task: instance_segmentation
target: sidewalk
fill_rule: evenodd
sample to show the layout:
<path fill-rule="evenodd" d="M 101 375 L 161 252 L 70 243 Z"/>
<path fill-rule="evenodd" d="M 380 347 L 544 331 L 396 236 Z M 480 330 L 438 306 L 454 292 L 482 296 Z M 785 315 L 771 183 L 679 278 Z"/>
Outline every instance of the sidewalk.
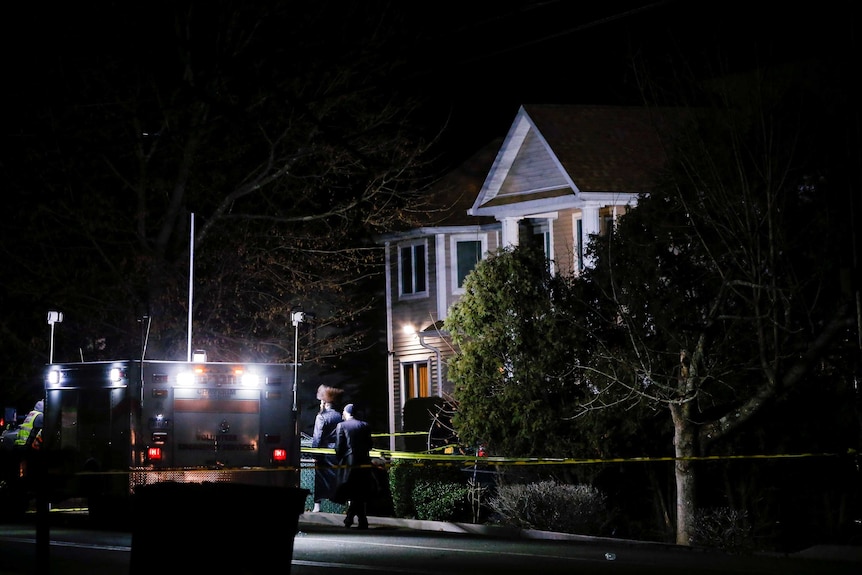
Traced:
<path fill-rule="evenodd" d="M 524 529 L 503 526 L 394 518 L 390 517 L 369 517 L 370 526 L 378 526 L 429 531 L 438 531 L 514 539 L 537 539 L 590 542 L 605 542 L 616 545 L 639 546 L 643 545 L 654 546 L 675 546 L 666 543 L 599 537 Z M 806 559 L 829 560 L 848 562 L 859 562 L 862 567 L 862 545 L 817 545 L 789 555 L 788 556 Z M 307 511 L 299 516 L 298 525 L 299 531 L 314 526 L 327 526 L 344 529 L 343 523 L 344 515 L 324 512 L 314 513 Z"/>

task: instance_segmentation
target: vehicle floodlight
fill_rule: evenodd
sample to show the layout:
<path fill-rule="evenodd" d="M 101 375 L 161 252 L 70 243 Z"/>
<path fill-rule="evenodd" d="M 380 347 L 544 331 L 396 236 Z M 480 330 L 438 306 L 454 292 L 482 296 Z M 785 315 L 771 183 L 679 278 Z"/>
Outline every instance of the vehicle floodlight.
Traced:
<path fill-rule="evenodd" d="M 50 370 L 48 373 L 48 383 L 51 385 L 55 385 L 59 384 L 60 378 L 60 370 Z"/>
<path fill-rule="evenodd" d="M 240 379 L 242 385 L 246 387 L 259 387 L 259 377 L 257 374 L 253 374 L 243 373 Z"/>
<path fill-rule="evenodd" d="M 185 371 L 177 374 L 177 380 L 176 382 L 178 386 L 189 386 L 193 384 L 195 380 L 195 375 L 191 372 Z"/>

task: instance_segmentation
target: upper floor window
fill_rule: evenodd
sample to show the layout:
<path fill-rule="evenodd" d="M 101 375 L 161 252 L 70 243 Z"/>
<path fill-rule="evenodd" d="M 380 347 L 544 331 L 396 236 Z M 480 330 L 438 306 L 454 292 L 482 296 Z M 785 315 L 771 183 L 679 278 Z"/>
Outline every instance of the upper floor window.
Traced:
<path fill-rule="evenodd" d="M 425 242 L 408 244 L 399 246 L 399 273 L 400 295 L 405 296 L 417 295 L 427 293 L 427 250 Z"/>
<path fill-rule="evenodd" d="M 476 235 L 466 235 L 462 236 L 452 236 L 451 240 L 452 268 L 452 289 L 453 293 L 463 293 L 463 285 L 467 276 L 476 266 L 479 261 L 483 258 L 483 254 L 487 251 L 487 242 L 484 236 L 477 239 Z"/>

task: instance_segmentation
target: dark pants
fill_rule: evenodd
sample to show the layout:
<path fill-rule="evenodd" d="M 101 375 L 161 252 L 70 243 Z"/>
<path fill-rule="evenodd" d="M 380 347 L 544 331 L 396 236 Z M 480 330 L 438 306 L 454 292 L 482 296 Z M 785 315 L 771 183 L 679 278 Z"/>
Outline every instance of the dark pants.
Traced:
<path fill-rule="evenodd" d="M 337 475 L 335 467 L 337 464 L 337 460 L 334 455 L 316 455 L 315 460 L 314 494 L 313 498 L 315 503 L 319 503 L 324 499 L 332 499 L 334 495 L 337 482 Z"/>
<path fill-rule="evenodd" d="M 354 518 L 358 518 L 358 523 L 360 527 L 368 526 L 367 515 L 367 502 L 364 500 L 360 500 L 350 499 L 347 510 L 345 524 L 349 525 L 353 523 Z"/>

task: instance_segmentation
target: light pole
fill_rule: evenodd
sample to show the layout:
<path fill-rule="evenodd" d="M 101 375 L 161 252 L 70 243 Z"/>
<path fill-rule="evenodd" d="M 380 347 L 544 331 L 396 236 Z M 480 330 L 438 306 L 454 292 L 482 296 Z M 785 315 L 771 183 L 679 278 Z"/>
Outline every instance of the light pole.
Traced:
<path fill-rule="evenodd" d="M 291 312 L 291 322 L 295 329 L 295 339 L 294 362 L 294 373 L 293 396 L 293 410 L 297 412 L 297 375 L 299 362 L 298 361 L 298 334 L 299 324 L 304 322 L 305 318 L 304 312 L 300 311 Z"/>
<path fill-rule="evenodd" d="M 293 452 L 291 458 L 291 465 L 297 474 L 296 487 L 301 487 L 301 437 L 299 427 L 297 396 L 297 391 L 298 381 L 297 377 L 299 364 L 298 359 L 298 336 L 299 324 L 304 322 L 305 318 L 304 312 L 300 311 L 293 311 L 291 314 L 291 322 L 295 329 L 294 370 L 293 395 L 293 431 L 294 435 L 293 448 Z"/>
<path fill-rule="evenodd" d="M 50 343 L 49 360 L 49 364 L 53 362 L 54 338 L 54 327 L 55 323 L 61 323 L 63 320 L 63 313 L 56 311 L 49 311 L 47 317 L 47 322 L 51 327 Z"/>

